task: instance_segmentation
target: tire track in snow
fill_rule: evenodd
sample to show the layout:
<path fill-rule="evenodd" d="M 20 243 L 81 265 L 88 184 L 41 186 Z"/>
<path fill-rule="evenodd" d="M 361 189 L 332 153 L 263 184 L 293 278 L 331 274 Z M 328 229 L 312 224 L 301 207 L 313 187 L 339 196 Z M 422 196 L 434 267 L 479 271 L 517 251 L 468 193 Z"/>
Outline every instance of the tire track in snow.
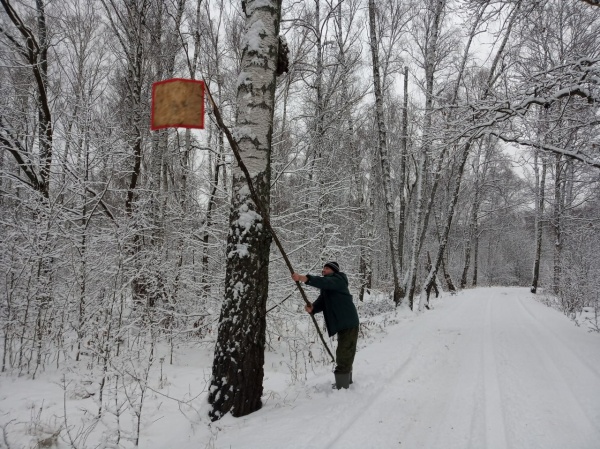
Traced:
<path fill-rule="evenodd" d="M 462 297 L 456 301 L 463 301 L 463 306 L 444 311 L 443 322 L 438 325 L 449 327 L 438 329 L 438 339 L 442 340 L 447 351 L 445 354 L 436 353 L 432 354 L 435 359 L 441 355 L 444 368 L 424 380 L 438 388 L 435 394 L 435 405 L 425 406 L 426 416 L 432 424 L 425 433 L 423 427 L 416 429 L 417 433 L 410 435 L 407 447 L 414 447 L 452 449 L 480 449 L 485 446 L 484 393 L 483 361 L 484 355 L 484 332 L 486 303 L 478 298 Z M 454 333 L 456 338 L 452 341 L 447 338 Z"/>
<path fill-rule="evenodd" d="M 580 357 L 587 351 L 571 352 L 578 346 L 577 332 L 569 333 L 569 327 L 555 327 L 551 317 L 545 324 L 543 310 L 537 311 L 522 293 L 481 289 L 456 300 L 465 302 L 446 308 L 442 307 L 419 318 L 419 326 L 404 326 L 402 333 L 389 334 L 384 341 L 397 341 L 372 353 L 392 356 L 362 361 L 378 367 L 378 376 L 360 380 L 348 391 L 332 392 L 332 402 L 318 412 L 319 419 L 311 422 L 311 435 L 297 447 L 337 449 L 344 447 L 399 447 L 440 449 L 519 449 L 528 447 L 533 449 L 596 448 L 593 437 L 600 434 L 595 426 L 600 424 L 596 398 L 591 393 L 598 388 L 589 389 L 588 382 L 600 379 L 595 368 Z M 579 384 L 579 360 L 588 366 L 584 370 L 584 385 Z M 559 340 L 564 330 L 567 341 Z M 593 354 L 590 363 L 597 361 Z M 576 444 L 565 445 L 568 440 Z"/>
<path fill-rule="evenodd" d="M 335 434 L 327 433 L 332 431 L 324 426 L 317 433 L 331 436 L 326 441 L 312 439 L 306 447 L 321 447 L 329 449 L 340 447 L 355 447 L 363 439 L 358 430 L 367 426 L 374 430 L 385 421 L 393 420 L 395 416 L 384 413 L 392 408 L 395 400 L 410 401 L 403 404 L 398 402 L 398 410 L 406 411 L 407 407 L 412 410 L 412 414 L 400 413 L 397 432 L 398 444 L 407 444 L 411 447 L 452 448 L 480 448 L 485 439 L 483 430 L 480 437 L 473 432 L 480 415 L 475 410 L 483 410 L 483 403 L 478 404 L 476 391 L 483 391 L 483 325 L 486 310 L 485 305 L 477 301 L 471 304 L 470 311 L 477 314 L 480 325 L 469 328 L 456 328 L 457 323 L 464 321 L 464 308 L 449 309 L 450 315 L 427 316 L 431 319 L 437 324 L 417 328 L 417 333 L 410 333 L 411 338 L 420 342 L 411 348 L 409 355 L 403 364 L 380 380 L 382 386 L 364 400 L 352 405 L 353 415 L 339 415 L 339 408 L 332 407 L 332 414 L 337 412 L 340 423 Z M 366 447 L 388 447 L 391 442 L 389 432 L 382 442 L 375 430 Z M 425 385 L 432 386 L 425 398 L 419 395 Z M 437 334 L 432 334 L 425 329 L 437 328 Z M 452 432 L 452 441 L 448 441 L 448 432 Z M 359 399 L 365 399 L 361 390 Z M 476 360 L 471 359 L 477 354 Z"/>
<path fill-rule="evenodd" d="M 495 355 L 494 338 L 492 334 L 492 300 L 488 298 L 487 300 L 485 316 L 483 360 L 485 399 L 485 426 L 487 449 L 505 449 L 508 447 L 505 427 L 504 414 L 502 406 L 501 395 Z"/>
<path fill-rule="evenodd" d="M 398 377 L 408 369 L 420 345 L 416 344 L 411 349 L 409 355 L 399 367 L 393 370 L 391 374 L 382 380 L 381 384 L 373 395 L 369 395 L 368 400 L 360 406 L 358 404 L 353 407 L 357 411 L 344 420 L 345 422 L 343 426 L 337 426 L 340 430 L 332 435 L 329 428 L 325 426 L 322 433 L 320 430 L 315 431 L 316 436 L 309 441 L 306 447 L 310 448 L 321 447 L 331 449 L 337 443 L 339 439 L 345 435 L 347 429 L 353 426 L 362 416 L 367 415 L 372 407 L 379 403 L 379 398 L 383 395 L 390 380 Z M 323 445 L 322 434 L 330 436 Z M 343 395 L 346 392 L 340 391 Z"/>

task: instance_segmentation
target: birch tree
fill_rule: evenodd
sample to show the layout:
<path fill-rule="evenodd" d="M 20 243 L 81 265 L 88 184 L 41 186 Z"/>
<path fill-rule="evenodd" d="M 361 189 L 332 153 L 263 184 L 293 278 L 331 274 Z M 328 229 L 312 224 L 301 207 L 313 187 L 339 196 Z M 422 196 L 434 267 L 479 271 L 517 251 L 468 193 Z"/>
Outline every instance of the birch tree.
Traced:
<path fill-rule="evenodd" d="M 417 180 L 415 204 L 416 209 L 414 220 L 410 264 L 406 273 L 406 293 L 409 305 L 412 309 L 417 272 L 417 265 L 422 241 L 421 234 L 425 226 L 423 218 L 425 213 L 424 196 L 426 169 L 426 163 L 433 139 L 432 133 L 434 96 L 434 80 L 437 62 L 438 42 L 446 0 L 433 0 L 428 3 L 426 19 L 428 28 L 426 32 L 426 39 L 424 45 L 425 97 L 425 105 L 421 147 L 419 151 L 418 160 L 416 171 Z"/>
<path fill-rule="evenodd" d="M 534 264 L 532 276 L 532 282 L 530 291 L 535 294 L 539 285 L 542 247 L 545 200 L 545 188 L 547 168 L 546 157 L 540 157 L 539 151 L 534 152 L 535 194 L 535 248 Z M 540 158 L 541 160 L 541 174 L 540 171 Z"/>
<path fill-rule="evenodd" d="M 217 341 L 215 347 L 209 401 L 212 406 L 210 419 L 217 420 L 230 411 L 233 416 L 243 416 L 259 409 L 261 404 L 265 342 L 269 255 L 271 237 L 262 224 L 262 219 L 252 199 L 243 173 L 239 169 L 234 172 L 229 235 L 227 245 L 226 277 L 225 297 L 221 311 Z M 238 114 L 235 137 L 255 188 L 263 204 L 268 208 L 270 196 L 270 157 L 272 141 L 274 102 L 279 44 L 279 32 L 281 13 L 281 3 L 277 0 L 266 1 L 249 0 L 241 2 L 246 20 L 244 36 L 242 43 L 242 65 L 238 80 L 237 104 Z"/>
<path fill-rule="evenodd" d="M 445 223 L 442 229 L 440 241 L 436 258 L 430 269 L 422 288 L 418 306 L 419 310 L 425 305 L 425 297 L 430 289 L 430 285 L 434 282 L 440 265 L 443 259 L 443 254 L 447 244 L 455 209 L 458 199 L 462 177 L 464 173 L 464 168 L 474 139 L 471 137 L 463 144 L 458 156 L 457 166 L 457 170 L 451 195 L 449 199 L 449 204 L 445 219 Z M 503 38 L 494 58 L 486 80 L 481 88 L 481 97 L 484 101 L 490 93 L 497 78 L 497 71 L 499 63 L 505 49 L 513 27 L 517 20 L 520 6 L 520 2 L 517 2 L 507 20 L 506 30 Z"/>
<path fill-rule="evenodd" d="M 399 304 L 404 293 L 401 286 L 401 275 L 399 269 L 400 260 L 399 253 L 396 229 L 395 213 L 392 192 L 390 174 L 390 166 L 387 142 L 387 134 L 383 106 L 383 95 L 381 83 L 378 42 L 376 32 L 376 15 L 377 13 L 374 0 L 369 0 L 369 21 L 370 49 L 372 61 L 373 82 L 375 99 L 376 122 L 378 131 L 377 147 L 381 165 L 382 177 L 382 182 L 384 190 L 386 209 L 386 214 L 392 271 L 394 283 L 393 301 L 397 304 Z"/>

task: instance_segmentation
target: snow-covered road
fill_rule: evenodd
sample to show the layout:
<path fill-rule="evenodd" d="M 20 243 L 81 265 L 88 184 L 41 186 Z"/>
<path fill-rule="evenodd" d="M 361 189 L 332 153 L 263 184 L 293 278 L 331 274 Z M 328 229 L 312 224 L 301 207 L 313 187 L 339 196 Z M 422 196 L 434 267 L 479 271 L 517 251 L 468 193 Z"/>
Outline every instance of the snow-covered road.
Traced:
<path fill-rule="evenodd" d="M 563 315 L 535 301 L 526 289 L 490 288 L 465 291 L 437 302 L 435 309 L 417 317 L 405 317 L 396 325 L 389 327 L 387 335 L 360 350 L 355 361 L 354 383 L 349 391 L 331 391 L 330 374 L 310 377 L 306 385 L 289 387 L 286 400 L 275 401 L 249 417 L 238 419 L 227 417 L 221 422 L 212 444 L 219 448 L 328 448 L 404 448 L 571 449 L 600 449 L 600 336 L 576 326 Z"/>
<path fill-rule="evenodd" d="M 349 390 L 331 390 L 332 374 L 326 366 L 308 363 L 301 338 L 297 359 L 285 351 L 289 343 L 278 345 L 266 354 L 263 408 L 247 417 L 235 418 L 229 416 L 210 424 L 205 390 L 211 373 L 212 347 L 178 346 L 174 365 L 155 366 L 150 377 L 140 431 L 140 448 L 159 449 L 453 449 L 600 449 L 600 334 L 588 332 L 557 311 L 540 304 L 525 288 L 478 288 L 436 300 L 434 309 L 418 315 L 404 309 L 363 320 L 367 337 L 360 340 L 354 368 L 354 383 Z M 45 372 L 37 378 L 10 376 L 0 377 L 0 449 L 7 437 L 10 449 L 40 447 L 38 441 L 56 432 L 62 432 L 55 448 L 114 448 L 108 443 L 118 429 L 122 432 L 121 447 L 133 447 L 131 414 L 124 413 L 117 425 L 114 414 L 106 413 L 99 422 L 95 418 L 98 407 L 93 396 L 82 398 L 78 391 L 98 391 L 89 382 L 84 364 L 67 369 Z M 64 426 L 68 424 L 71 437 L 79 438 L 75 447 L 69 442 Z M 366 312 L 382 304 L 375 302 L 363 306 Z M 168 347 L 158 351 L 160 357 Z"/>

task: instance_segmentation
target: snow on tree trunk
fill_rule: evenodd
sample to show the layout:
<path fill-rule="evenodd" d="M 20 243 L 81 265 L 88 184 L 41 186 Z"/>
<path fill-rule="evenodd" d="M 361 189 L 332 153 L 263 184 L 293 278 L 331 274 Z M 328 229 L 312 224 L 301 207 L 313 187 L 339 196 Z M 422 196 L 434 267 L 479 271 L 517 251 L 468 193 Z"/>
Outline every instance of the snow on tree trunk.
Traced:
<path fill-rule="evenodd" d="M 235 417 L 246 415 L 261 408 L 266 322 L 266 305 L 268 290 L 268 272 L 271 237 L 262 224 L 262 219 L 253 201 L 243 173 L 238 168 L 233 175 L 233 191 L 227 247 L 225 298 L 222 307 L 214 358 L 209 398 L 212 408 L 209 414 L 212 420 L 217 420 L 230 411 Z M 237 94 L 238 120 L 235 136 L 241 155 L 250 173 L 255 189 L 264 205 L 268 207 L 270 196 L 270 160 L 273 119 L 276 69 L 279 44 L 280 1 L 272 0 L 242 1 L 246 17 L 245 34 L 242 43 L 242 61 Z"/>

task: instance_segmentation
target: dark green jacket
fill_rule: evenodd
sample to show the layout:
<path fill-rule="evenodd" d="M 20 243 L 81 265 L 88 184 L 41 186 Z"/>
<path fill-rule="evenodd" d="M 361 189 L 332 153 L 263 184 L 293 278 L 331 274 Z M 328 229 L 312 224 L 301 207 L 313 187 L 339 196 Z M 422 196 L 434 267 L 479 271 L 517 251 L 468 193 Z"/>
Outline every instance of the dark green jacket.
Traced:
<path fill-rule="evenodd" d="M 306 284 L 320 289 L 321 293 L 317 299 L 313 304 L 313 314 L 323 312 L 325 322 L 329 336 L 333 336 L 339 331 L 352 328 L 359 326 L 359 317 L 348 288 L 348 281 L 347 277 L 344 273 L 338 272 L 323 277 L 321 276 L 307 275 L 307 280 Z"/>

